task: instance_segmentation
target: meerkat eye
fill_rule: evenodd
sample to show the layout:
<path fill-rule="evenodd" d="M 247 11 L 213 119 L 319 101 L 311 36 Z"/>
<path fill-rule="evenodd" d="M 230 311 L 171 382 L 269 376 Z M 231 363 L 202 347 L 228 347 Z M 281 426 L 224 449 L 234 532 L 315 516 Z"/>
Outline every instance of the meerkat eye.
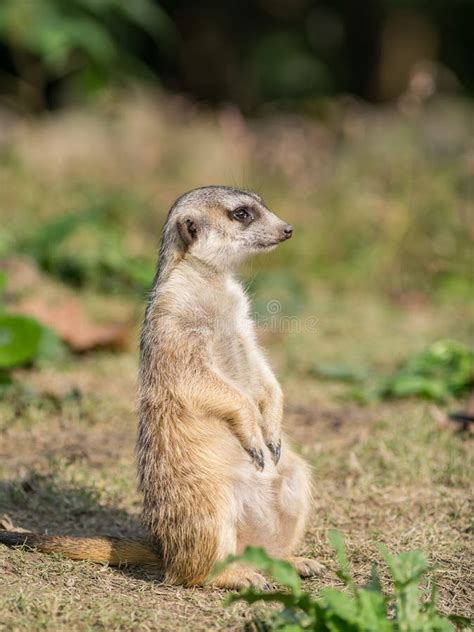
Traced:
<path fill-rule="evenodd" d="M 253 221 L 253 217 L 249 209 L 242 207 L 243 208 L 239 208 L 232 212 L 232 217 L 238 221 L 247 224 L 251 223 Z"/>

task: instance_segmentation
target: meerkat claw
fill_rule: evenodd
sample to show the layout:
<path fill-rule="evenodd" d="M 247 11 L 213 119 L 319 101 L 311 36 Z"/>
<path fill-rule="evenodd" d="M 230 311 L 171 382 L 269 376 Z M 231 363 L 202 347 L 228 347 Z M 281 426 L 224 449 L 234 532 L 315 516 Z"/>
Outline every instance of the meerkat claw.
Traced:
<path fill-rule="evenodd" d="M 277 443 L 273 442 L 268 442 L 267 446 L 271 453 L 274 464 L 277 465 L 280 459 L 281 455 L 281 441 L 280 439 Z"/>
<path fill-rule="evenodd" d="M 256 467 L 259 471 L 263 471 L 265 463 L 263 451 L 261 449 L 253 448 L 248 448 L 246 450 L 254 462 L 254 463 Z"/>

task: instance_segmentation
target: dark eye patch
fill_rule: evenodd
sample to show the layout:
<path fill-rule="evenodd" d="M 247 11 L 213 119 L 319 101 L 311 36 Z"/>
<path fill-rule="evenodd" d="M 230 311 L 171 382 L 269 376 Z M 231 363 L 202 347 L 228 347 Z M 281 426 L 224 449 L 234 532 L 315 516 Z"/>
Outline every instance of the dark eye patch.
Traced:
<path fill-rule="evenodd" d="M 235 220 L 247 226 L 251 223 L 258 218 L 258 212 L 254 209 L 247 206 L 242 206 L 234 210 L 229 213 L 231 219 Z"/>

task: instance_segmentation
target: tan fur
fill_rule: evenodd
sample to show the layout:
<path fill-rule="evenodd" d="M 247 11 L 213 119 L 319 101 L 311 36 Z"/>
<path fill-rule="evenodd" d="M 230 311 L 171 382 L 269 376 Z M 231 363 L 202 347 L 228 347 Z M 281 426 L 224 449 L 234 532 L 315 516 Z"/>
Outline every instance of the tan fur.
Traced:
<path fill-rule="evenodd" d="M 78 560 L 87 560 L 99 563 L 107 563 L 113 566 L 118 566 L 128 564 L 153 566 L 160 568 L 160 558 L 149 546 L 138 542 L 109 536 L 97 537 L 51 536 L 24 532 L 0 531 L 0 541 L 10 546 L 25 546 L 46 553 L 55 553 L 62 554 L 71 559 Z"/>
<path fill-rule="evenodd" d="M 291 235 L 291 228 L 270 212 L 257 194 L 225 187 L 202 187 L 180 197 L 172 207 L 162 233 L 159 267 L 153 284 L 142 330 L 139 398 L 140 414 L 137 447 L 139 485 L 144 501 L 143 519 L 155 551 L 128 550 L 135 560 L 143 554 L 152 563 L 160 560 L 167 583 L 190 585 L 205 584 L 215 563 L 232 553 L 241 553 L 247 545 L 262 545 L 274 556 L 287 557 L 304 577 L 321 570 L 314 560 L 291 557 L 303 537 L 310 496 L 310 478 L 307 465 L 292 451 L 281 432 L 283 401 L 281 388 L 257 343 L 246 294 L 232 273 L 239 262 L 251 254 L 270 249 Z M 210 581 L 217 587 L 236 589 L 251 585 L 262 587 L 266 580 L 253 570 L 235 564 Z M 111 562 L 126 559 L 125 550 L 107 549 L 108 541 L 95 539 L 91 546 L 97 552 L 83 558 Z M 31 542 L 40 549 L 59 551 L 71 557 L 67 545 L 58 548 L 59 540 L 48 549 L 38 540 Z M 235 211 L 245 208 L 253 219 L 250 224 L 236 219 Z"/>

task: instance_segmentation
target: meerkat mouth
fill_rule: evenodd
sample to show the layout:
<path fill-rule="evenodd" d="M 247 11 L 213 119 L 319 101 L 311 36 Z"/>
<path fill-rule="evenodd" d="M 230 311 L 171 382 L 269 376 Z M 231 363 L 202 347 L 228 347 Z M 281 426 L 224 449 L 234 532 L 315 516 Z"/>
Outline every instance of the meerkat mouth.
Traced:
<path fill-rule="evenodd" d="M 275 247 L 281 242 L 279 241 L 273 241 L 275 242 L 270 242 L 266 243 L 260 242 L 257 243 L 256 246 L 258 249 L 270 249 Z"/>

